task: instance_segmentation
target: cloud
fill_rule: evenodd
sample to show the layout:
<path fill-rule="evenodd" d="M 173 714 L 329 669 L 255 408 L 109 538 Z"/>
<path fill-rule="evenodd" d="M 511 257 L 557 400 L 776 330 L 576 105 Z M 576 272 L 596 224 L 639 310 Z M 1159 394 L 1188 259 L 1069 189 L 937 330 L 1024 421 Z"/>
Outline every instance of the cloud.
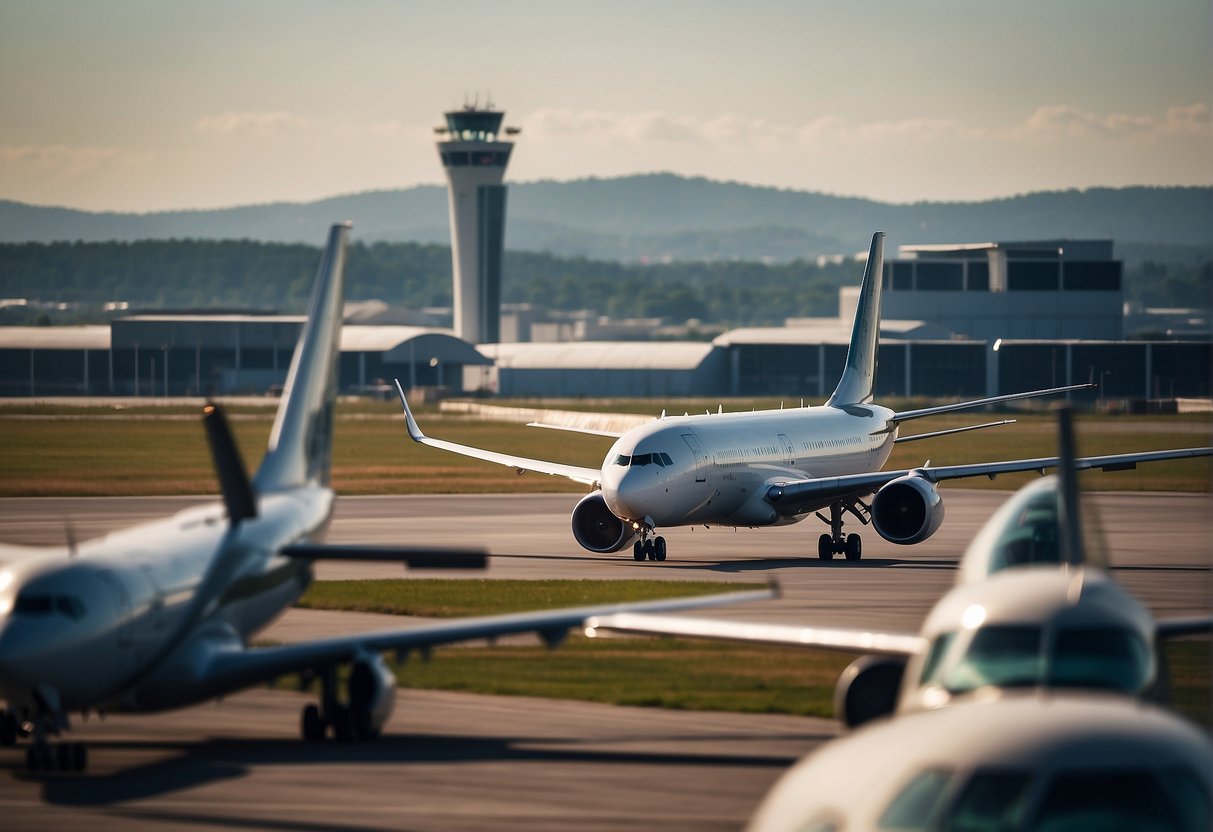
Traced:
<path fill-rule="evenodd" d="M 1100 114 L 1067 105 L 1050 105 L 1040 107 L 1021 124 L 1006 132 L 1009 137 L 1025 137 L 1055 140 L 1066 138 L 1077 139 L 1132 140 L 1153 139 L 1180 136 L 1213 136 L 1213 124 L 1208 103 L 1197 103 L 1191 105 L 1169 107 L 1162 116 L 1116 113 Z"/>
<path fill-rule="evenodd" d="M 49 145 L 0 146 L 0 167 L 7 171 L 36 172 L 40 174 L 73 177 L 90 173 L 106 167 L 120 166 L 131 167 L 143 165 L 156 158 L 154 153 L 128 151 L 117 148 L 75 147 L 61 144 Z"/>
<path fill-rule="evenodd" d="M 229 111 L 217 115 L 201 117 L 196 124 L 197 129 L 203 132 L 226 135 L 247 134 L 266 136 L 285 130 L 295 130 L 308 127 L 311 121 L 286 111 Z"/>

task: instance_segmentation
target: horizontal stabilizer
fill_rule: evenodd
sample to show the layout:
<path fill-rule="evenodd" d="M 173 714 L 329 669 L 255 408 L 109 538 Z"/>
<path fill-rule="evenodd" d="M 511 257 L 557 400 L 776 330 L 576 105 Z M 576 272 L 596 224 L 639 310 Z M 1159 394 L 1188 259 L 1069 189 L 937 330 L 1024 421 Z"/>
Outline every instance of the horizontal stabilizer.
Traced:
<path fill-rule="evenodd" d="M 212 403 L 205 406 L 203 413 L 203 422 L 224 501 L 230 522 L 235 523 L 255 517 L 257 513 L 255 498 L 248 474 L 226 418 L 220 406 Z"/>
<path fill-rule="evenodd" d="M 487 569 L 488 556 L 483 550 L 477 550 L 359 545 L 306 544 L 288 545 L 280 550 L 283 556 L 313 560 L 372 561 L 403 562 L 408 568 L 419 569 L 441 568 L 448 569 Z"/>
<path fill-rule="evenodd" d="M 895 444 L 961 433 L 989 428 L 1014 424 L 1016 420 L 1011 419 L 999 421 L 926 433 L 900 437 L 893 441 Z"/>
<path fill-rule="evenodd" d="M 525 426 L 540 428 L 566 431 L 618 439 L 624 435 L 622 432 L 570 426 L 535 422 L 530 422 Z"/>

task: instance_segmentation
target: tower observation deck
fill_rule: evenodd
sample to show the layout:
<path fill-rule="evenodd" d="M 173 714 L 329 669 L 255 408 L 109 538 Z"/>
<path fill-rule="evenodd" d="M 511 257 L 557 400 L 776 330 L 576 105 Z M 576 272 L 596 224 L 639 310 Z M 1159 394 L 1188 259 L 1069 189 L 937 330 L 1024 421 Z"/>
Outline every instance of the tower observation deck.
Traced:
<path fill-rule="evenodd" d="M 436 127 L 435 132 L 442 137 L 437 144 L 448 182 L 453 274 L 454 330 L 456 336 L 473 343 L 494 343 L 499 341 L 501 284 L 506 203 L 506 188 L 502 183 L 513 145 L 512 137 L 521 131 L 516 127 L 502 127 L 504 112 L 491 109 L 472 106 L 445 113 L 445 126 Z"/>

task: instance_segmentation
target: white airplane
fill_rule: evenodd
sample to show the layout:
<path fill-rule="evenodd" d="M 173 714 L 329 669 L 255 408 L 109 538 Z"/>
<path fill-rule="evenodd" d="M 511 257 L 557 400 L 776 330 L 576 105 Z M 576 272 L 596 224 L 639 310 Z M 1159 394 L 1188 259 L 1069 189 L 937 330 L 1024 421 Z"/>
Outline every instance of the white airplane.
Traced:
<path fill-rule="evenodd" d="M 1213 616 L 1155 620 L 1146 607 L 1110 577 L 1097 521 L 1082 522 L 1074 465 L 1061 465 L 1059 477 L 1047 477 L 1018 490 L 984 525 L 963 555 L 956 586 L 931 609 L 918 634 L 793 626 L 631 613 L 597 617 L 586 622 L 586 635 L 594 636 L 600 630 L 817 648 L 864 655 L 844 671 L 835 692 L 835 713 L 852 728 L 879 717 L 932 709 L 1007 688 L 1067 689 L 1077 688 L 1115 692 L 1153 701 L 1167 701 L 1170 686 L 1157 644 L 1160 639 L 1213 631 Z M 1062 460 L 1075 460 L 1068 409 L 1059 412 Z"/>
<path fill-rule="evenodd" d="M 925 541 L 939 528 L 944 516 L 943 502 L 935 487 L 940 481 L 1057 467 L 1056 457 L 881 471 L 895 443 L 1008 424 L 1002 421 L 897 438 L 902 422 L 1007 401 L 1051 395 L 1094 386 L 1075 385 L 898 412 L 873 403 L 881 303 L 884 234 L 873 235 L 843 376 L 825 406 L 660 418 L 622 434 L 576 428 L 564 428 L 617 439 L 598 470 L 489 451 L 427 437 L 414 419 L 397 380 L 409 434 L 418 443 L 526 471 L 565 477 L 595 489 L 577 504 L 571 518 L 573 536 L 582 547 L 594 553 L 617 552 L 632 543 L 635 560 L 665 560 L 666 539 L 653 533 L 659 528 L 691 525 L 753 527 L 794 524 L 814 514 L 831 528 L 818 539 L 818 557 L 827 560 L 842 552 L 849 561 L 861 558 L 861 536 L 842 533 L 846 512 L 890 542 L 909 545 Z M 1139 462 L 1212 455 L 1211 447 L 1094 457 L 1077 461 L 1082 469 L 1131 469 Z"/>
<path fill-rule="evenodd" d="M 348 223 L 332 227 L 264 458 L 250 481 L 220 409 L 208 405 L 204 418 L 224 502 L 188 509 L 168 518 L 62 548 L 0 547 L 0 696 L 8 705 L 0 714 L 0 744 L 13 745 L 20 735 L 32 737 L 25 758 L 30 769 L 84 769 L 87 757 L 83 743 L 62 742 L 52 747 L 47 738 L 69 728 L 68 713 L 157 711 L 192 705 L 294 672 L 321 679 L 321 702 L 304 707 L 301 726 L 304 740 L 319 741 L 331 731 L 338 740 L 375 738 L 392 713 L 395 680 L 381 654 L 533 630 L 553 645 L 588 615 L 584 608 L 476 618 L 270 647 L 250 648 L 248 639 L 298 600 L 313 578 L 312 562 L 325 558 L 395 560 L 414 566 L 484 566 L 484 553 L 396 547 L 325 546 L 321 543 L 335 504 L 329 477 Z M 766 592 L 612 606 L 671 609 L 768 596 Z M 337 668 L 349 666 L 348 683 L 339 686 Z"/>
<path fill-rule="evenodd" d="M 749 823 L 748 832 L 841 832 L 845 830 L 933 830 L 1004 830 L 1008 832 L 1205 832 L 1213 827 L 1213 742 L 1190 722 L 1157 707 L 1115 696 L 1055 690 L 1046 694 L 1012 692 L 992 701 L 972 701 L 875 724 L 828 743 L 788 770 L 766 796 Z"/>

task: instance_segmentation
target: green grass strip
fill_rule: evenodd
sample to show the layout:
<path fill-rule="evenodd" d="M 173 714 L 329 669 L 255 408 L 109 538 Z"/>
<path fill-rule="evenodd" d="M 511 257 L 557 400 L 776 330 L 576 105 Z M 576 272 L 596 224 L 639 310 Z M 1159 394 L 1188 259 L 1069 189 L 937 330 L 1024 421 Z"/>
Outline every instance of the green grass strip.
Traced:
<path fill-rule="evenodd" d="M 304 608 L 339 610 L 443 618 L 487 615 L 612 603 L 626 603 L 760 589 L 766 585 L 751 583 L 742 584 L 700 581 L 576 580 L 406 579 L 319 581 L 313 584 L 297 605 Z"/>

